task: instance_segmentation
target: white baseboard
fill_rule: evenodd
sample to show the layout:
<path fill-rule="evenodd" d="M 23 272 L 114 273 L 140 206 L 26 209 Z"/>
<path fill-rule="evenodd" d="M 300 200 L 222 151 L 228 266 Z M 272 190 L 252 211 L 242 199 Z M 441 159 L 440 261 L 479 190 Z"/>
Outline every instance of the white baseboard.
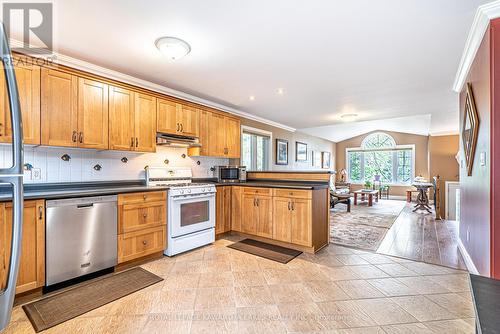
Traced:
<path fill-rule="evenodd" d="M 458 240 L 458 245 L 460 252 L 461 253 L 467 268 L 470 273 L 477 275 L 479 275 L 479 273 L 472 260 L 470 256 L 462 242 L 460 238 Z"/>

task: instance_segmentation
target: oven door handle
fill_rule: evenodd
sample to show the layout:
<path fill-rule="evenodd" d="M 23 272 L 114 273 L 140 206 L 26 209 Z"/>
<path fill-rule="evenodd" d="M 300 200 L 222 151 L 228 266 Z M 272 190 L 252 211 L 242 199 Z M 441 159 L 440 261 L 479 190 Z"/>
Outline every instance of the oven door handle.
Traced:
<path fill-rule="evenodd" d="M 171 197 L 173 201 L 180 201 L 188 199 L 198 199 L 209 198 L 213 198 L 215 197 L 215 193 L 209 193 L 207 194 L 188 194 L 184 195 L 174 196 Z"/>

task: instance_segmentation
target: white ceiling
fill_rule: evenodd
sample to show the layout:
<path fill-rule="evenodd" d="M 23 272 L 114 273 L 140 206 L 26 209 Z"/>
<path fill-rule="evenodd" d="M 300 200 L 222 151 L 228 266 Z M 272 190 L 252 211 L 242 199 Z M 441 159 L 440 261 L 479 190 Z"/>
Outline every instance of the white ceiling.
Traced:
<path fill-rule="evenodd" d="M 168 1 L 162 0 L 137 1 L 127 0 L 55 0 L 55 51 L 223 104 L 262 117 L 329 138 L 336 138 L 319 127 L 341 123 L 343 127 L 351 127 L 340 120 L 339 115 L 344 112 L 359 113 L 358 121 L 364 121 L 421 115 L 431 115 L 430 127 L 422 130 L 432 133 L 458 131 L 457 95 L 452 91 L 453 80 L 476 8 L 488 0 L 311 0 L 254 0 L 250 1 L 220 0 L 203 1 L 197 0 Z M 192 52 L 180 61 L 170 62 L 158 52 L 154 45 L 156 38 L 167 35 L 182 38 L 191 44 Z M 287 92 L 282 96 L 275 94 L 280 86 Z M 249 95 L 255 95 L 255 101 L 249 101 Z M 359 134 L 353 129 L 349 136 Z M 330 131 L 340 131 L 338 126 Z"/>
<path fill-rule="evenodd" d="M 431 117 L 430 113 L 425 115 L 420 115 L 387 119 L 379 120 L 373 120 L 357 122 L 353 122 L 348 124 L 337 124 L 319 127 L 302 129 L 300 131 L 313 135 L 327 139 L 335 142 L 339 142 L 353 137 L 373 131 L 378 130 L 392 131 L 406 133 L 421 135 L 428 135 L 430 131 L 431 121 Z"/>

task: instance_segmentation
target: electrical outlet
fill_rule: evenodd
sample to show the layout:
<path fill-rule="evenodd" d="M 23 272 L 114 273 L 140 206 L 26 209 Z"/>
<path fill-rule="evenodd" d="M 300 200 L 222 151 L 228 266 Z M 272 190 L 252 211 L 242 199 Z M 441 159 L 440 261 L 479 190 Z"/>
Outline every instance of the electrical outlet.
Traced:
<path fill-rule="evenodd" d="M 481 166 L 485 166 L 486 164 L 486 153 L 484 152 L 480 152 L 480 164 Z"/>
<path fill-rule="evenodd" d="M 31 179 L 34 180 L 41 180 L 41 169 L 39 168 L 33 168 L 31 171 Z"/>

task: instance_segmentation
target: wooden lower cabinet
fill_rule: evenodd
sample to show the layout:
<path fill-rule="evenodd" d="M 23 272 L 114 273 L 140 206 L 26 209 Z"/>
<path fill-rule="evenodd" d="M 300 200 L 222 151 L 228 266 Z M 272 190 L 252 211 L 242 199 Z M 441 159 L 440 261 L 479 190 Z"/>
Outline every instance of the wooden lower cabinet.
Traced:
<path fill-rule="evenodd" d="M 231 231 L 231 186 L 218 186 L 216 196 L 216 223 L 215 232 L 217 234 L 215 235 Z"/>
<path fill-rule="evenodd" d="M 149 192 L 122 194 L 118 195 L 118 263 L 121 263 L 140 258 L 166 249 L 167 204 L 165 191 L 157 191 L 153 192 Z"/>
<path fill-rule="evenodd" d="M 309 247 L 312 246 L 312 205 L 311 200 L 306 199 L 302 199 L 282 197 L 274 197 L 273 200 L 274 217 L 273 234 L 273 239 L 281 241 Z"/>
<path fill-rule="evenodd" d="M 243 187 L 237 186 L 233 186 L 231 190 L 231 230 L 235 231 L 240 232 L 242 231 L 241 227 L 242 223 L 242 193 Z"/>
<path fill-rule="evenodd" d="M 20 265 L 16 289 L 16 293 L 23 293 L 44 286 L 45 282 L 45 215 L 44 200 L 24 201 L 23 220 L 23 228 Z M 9 265 L 12 228 L 12 207 L 11 203 L 0 203 L 0 255 L 1 259 L 0 268 L 0 282 L 1 288 L 5 288 Z"/>
<path fill-rule="evenodd" d="M 280 241 L 287 242 L 291 243 L 292 238 L 291 235 L 291 223 L 292 219 L 291 202 L 290 198 L 277 197 L 273 197 L 273 216 L 274 220 L 273 227 L 273 239 Z"/>
<path fill-rule="evenodd" d="M 126 233 L 118 235 L 118 263 L 122 263 L 149 255 L 154 253 L 163 251 L 166 247 L 166 225 L 162 225 L 162 226 L 140 230 L 134 232 Z"/>
<path fill-rule="evenodd" d="M 241 232 L 268 238 L 272 238 L 273 233 L 272 204 L 272 197 L 270 196 L 247 193 L 244 193 L 242 198 L 241 213 L 242 216 L 241 221 Z"/>

